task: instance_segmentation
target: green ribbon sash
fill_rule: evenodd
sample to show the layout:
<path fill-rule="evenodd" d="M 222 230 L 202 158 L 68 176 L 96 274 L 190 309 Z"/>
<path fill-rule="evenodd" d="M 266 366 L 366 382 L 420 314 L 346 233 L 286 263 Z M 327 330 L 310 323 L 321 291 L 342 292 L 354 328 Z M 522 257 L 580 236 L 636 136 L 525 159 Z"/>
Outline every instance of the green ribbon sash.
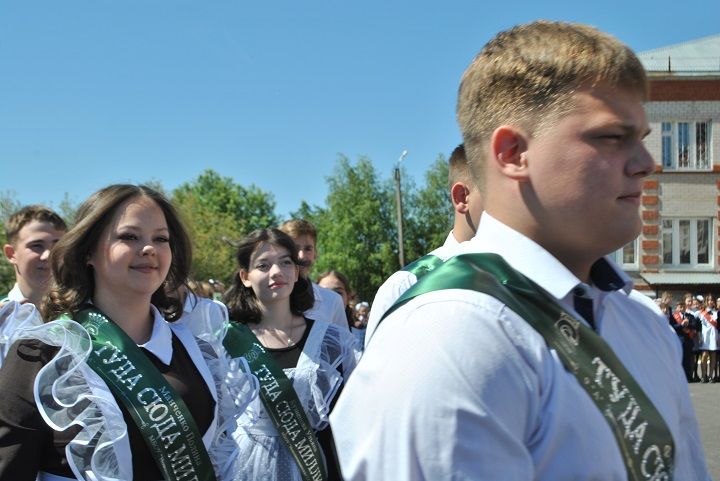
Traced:
<path fill-rule="evenodd" d="M 261 399 L 275 427 L 296 461 L 304 481 L 326 481 L 328 477 L 321 448 L 294 389 L 292 383 L 246 325 L 239 323 L 231 322 L 223 344 L 231 357 L 244 356 L 260 383 L 260 393 Z"/>
<path fill-rule="evenodd" d="M 419 258 L 406 266 L 401 270 L 409 272 L 415 275 L 417 280 L 433 270 L 444 262 L 440 257 L 429 254 Z"/>
<path fill-rule="evenodd" d="M 672 435 L 664 420 L 650 400 L 604 339 L 563 309 L 552 295 L 507 264 L 502 257 L 494 254 L 464 254 L 450 259 L 424 277 L 400 297 L 383 318 L 411 299 L 428 292 L 444 289 L 466 289 L 485 293 L 500 300 L 541 334 L 551 348 L 555 350 L 565 366 L 576 378 L 606 419 L 618 443 L 630 481 L 651 480 L 672 481 L 675 448 Z"/>
<path fill-rule="evenodd" d="M 90 334 L 93 346 L 87 363 L 103 379 L 117 398 L 125 407 L 138 427 L 166 481 L 215 481 L 215 474 L 201 435 L 187 406 L 151 361 L 125 333 L 107 317 L 95 308 L 87 308 L 79 311 L 74 317 Z"/>

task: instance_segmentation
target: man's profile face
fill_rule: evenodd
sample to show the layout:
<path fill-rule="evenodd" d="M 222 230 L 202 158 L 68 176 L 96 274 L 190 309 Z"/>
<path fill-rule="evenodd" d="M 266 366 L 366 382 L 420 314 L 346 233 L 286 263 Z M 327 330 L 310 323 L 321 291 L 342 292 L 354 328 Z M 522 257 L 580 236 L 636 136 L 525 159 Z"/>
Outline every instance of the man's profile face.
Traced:
<path fill-rule="evenodd" d="M 298 258 L 306 264 L 306 267 L 301 267 L 301 274 L 306 275 L 312 267 L 317 257 L 317 254 L 315 246 L 315 240 L 310 235 L 304 234 L 294 239 L 298 249 Z"/>
<path fill-rule="evenodd" d="M 522 155 L 527 156 L 530 185 L 524 194 L 534 196 L 533 208 L 537 209 L 537 218 L 545 238 L 540 240 L 544 246 L 575 253 L 589 252 L 604 254 L 614 251 L 632 240 L 639 234 L 641 227 L 639 212 L 642 189 L 642 179 L 654 170 L 654 162 L 642 140 L 650 132 L 640 96 L 631 91 L 611 87 L 601 83 L 593 87 L 580 88 L 571 97 L 574 108 L 557 120 L 554 125 L 528 140 L 527 149 Z"/>

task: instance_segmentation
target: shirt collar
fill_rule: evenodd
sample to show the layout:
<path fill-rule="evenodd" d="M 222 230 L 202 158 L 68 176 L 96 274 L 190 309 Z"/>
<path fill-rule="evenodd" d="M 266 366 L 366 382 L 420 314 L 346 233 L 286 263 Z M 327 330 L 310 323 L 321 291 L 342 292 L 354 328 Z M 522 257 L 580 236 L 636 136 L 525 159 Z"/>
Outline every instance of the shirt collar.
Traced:
<path fill-rule="evenodd" d="M 548 291 L 557 299 L 562 299 L 577 286 L 583 283 L 559 261 L 540 245 L 494 218 L 488 212 L 483 212 L 477 233 L 470 241 L 461 244 L 459 253 L 482 252 L 494 253 L 500 255 L 514 268 Z M 632 288 L 632 280 L 608 258 L 601 258 L 591 267 L 591 279 L 598 288 L 605 291 L 623 289 L 628 294 Z"/>
<path fill-rule="evenodd" d="M 11 291 L 8 293 L 7 298 L 12 301 L 21 302 L 27 300 L 27 299 L 23 294 L 20 289 L 18 284 L 16 282 L 15 284 Z"/>
<path fill-rule="evenodd" d="M 318 305 L 322 303 L 321 290 L 320 292 L 321 286 L 314 282 L 311 282 L 313 290 L 313 294 L 315 299 L 313 308 L 318 306 Z"/>
<path fill-rule="evenodd" d="M 456 247 L 460 245 L 460 243 L 456 238 L 454 235 L 453 231 L 451 230 L 446 239 L 443 245 L 443 247 Z"/>
<path fill-rule="evenodd" d="M 172 332 L 166 321 L 155 307 L 151 305 L 151 309 L 154 317 L 153 323 L 153 327 L 150 339 L 145 343 L 138 346 L 143 348 L 155 355 L 164 365 L 169 366 L 173 355 L 172 340 Z"/>
<path fill-rule="evenodd" d="M 183 313 L 187 314 L 191 313 L 194 309 L 198 302 L 197 296 L 188 290 L 186 293 L 183 309 Z"/>

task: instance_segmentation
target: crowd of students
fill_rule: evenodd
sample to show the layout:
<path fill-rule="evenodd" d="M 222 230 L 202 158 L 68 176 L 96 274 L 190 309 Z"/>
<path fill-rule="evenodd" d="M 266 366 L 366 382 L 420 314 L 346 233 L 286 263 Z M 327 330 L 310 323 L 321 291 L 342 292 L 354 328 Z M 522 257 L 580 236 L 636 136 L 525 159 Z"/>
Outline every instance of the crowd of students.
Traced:
<path fill-rule="evenodd" d="M 0 479 L 118 479 L 176 479 L 214 472 L 221 479 L 302 479 L 301 470 L 323 469 L 327 479 L 341 479 L 331 446 L 328 415 L 344 382 L 359 359 L 362 344 L 350 331 L 365 326 L 349 304 L 350 287 L 344 275 L 334 271 L 320 277 L 333 286 L 329 290 L 309 281 L 308 271 L 316 259 L 314 226 L 304 221 L 289 221 L 279 227 L 253 231 L 237 247 L 237 272 L 227 290 L 220 281 L 188 281 L 192 244 L 171 204 L 159 193 L 143 186 L 111 185 L 95 193 L 81 205 L 71 230 L 52 210 L 38 205 L 24 207 L 7 219 L 5 257 L 15 267 L 16 284 L 2 301 L 0 392 Z M 272 419 L 279 413 L 308 430 L 294 436 L 316 450 L 299 459 Z M 274 384 L 284 386 L 275 397 L 266 395 L 271 371 Z M 153 379 L 153 384 L 143 385 L 141 378 Z M 204 455 L 179 456 L 186 451 Z M 368 305 L 360 302 L 358 312 Z"/>
<path fill-rule="evenodd" d="M 718 330 L 718 316 L 717 303 L 720 299 L 709 293 L 701 295 L 688 292 L 683 295 L 681 300 L 674 302 L 673 297 L 669 292 L 665 292 L 656 301 L 661 310 L 665 313 L 669 323 L 676 333 L 683 348 L 683 368 L 688 382 L 694 382 L 711 383 L 720 382 L 720 360 L 717 355 L 720 345 L 720 334 Z"/>
<path fill-rule="evenodd" d="M 145 186 L 118 184 L 99 189 L 82 204 L 70 229 L 54 212 L 32 205 L 10 217 L 5 255 L 16 271 L 16 284 L 0 307 L 0 481 L 221 480 L 440 480 L 461 479 L 530 481 L 611 480 L 709 480 L 695 415 L 680 365 L 680 344 L 652 302 L 632 289 L 632 281 L 606 256 L 639 235 L 641 181 L 655 169 L 643 142 L 649 128 L 642 105 L 647 96 L 646 74 L 636 56 L 615 38 L 584 25 L 539 21 L 502 31 L 486 45 L 462 76 L 457 111 L 464 142 L 451 156 L 449 188 L 455 219 L 445 244 L 386 279 L 372 302 L 351 303 L 349 279 L 333 270 L 312 281 L 308 275 L 317 257 L 314 226 L 300 219 L 251 232 L 237 243 L 235 273 L 227 288 L 217 281 L 190 283 L 191 241 L 173 206 L 163 195 Z M 669 323 L 697 346 L 701 381 L 717 378 L 717 313 L 711 299 L 691 298 L 673 312 L 665 307 Z"/>

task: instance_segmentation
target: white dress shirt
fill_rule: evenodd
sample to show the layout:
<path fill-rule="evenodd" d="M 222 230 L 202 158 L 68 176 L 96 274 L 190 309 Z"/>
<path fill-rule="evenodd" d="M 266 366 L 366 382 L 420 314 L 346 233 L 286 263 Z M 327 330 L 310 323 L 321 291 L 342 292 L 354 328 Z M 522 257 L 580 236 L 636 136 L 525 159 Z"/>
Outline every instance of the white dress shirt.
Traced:
<path fill-rule="evenodd" d="M 304 312 L 304 316 L 310 319 L 319 320 L 340 326 L 349 331 L 348 323 L 342 298 L 339 294 L 329 289 L 324 288 L 313 282 L 312 284 L 315 301 L 312 308 Z"/>
<path fill-rule="evenodd" d="M 383 321 L 330 416 L 343 475 L 347 481 L 361 480 L 626 481 L 627 474 L 616 439 L 597 406 L 538 332 L 500 301 L 488 295 L 471 290 L 451 289 L 420 295 L 395 311 Z M 616 272 L 626 285 L 605 292 L 592 285 L 582 286 L 595 301 L 594 312 L 597 330 L 647 394 L 668 425 L 675 442 L 675 480 L 709 480 L 693 406 L 682 370 L 680 345 L 656 311 L 628 296 L 632 285 L 626 275 Z M 550 292 L 567 309 L 572 313 L 572 290 L 583 283 L 539 245 L 484 213 L 476 237 L 459 249 L 463 252 L 489 252 L 499 254 L 512 266 Z M 609 260 L 606 265 L 617 269 Z"/>
<path fill-rule="evenodd" d="M 22 302 L 27 300 L 27 299 L 23 294 L 20 289 L 18 284 L 16 283 L 9 293 L 7 295 L 7 300 L 11 301 Z"/>
<path fill-rule="evenodd" d="M 381 285 L 376 294 L 371 306 L 364 342 L 366 348 L 378 324 L 387 310 L 391 307 L 400 296 L 417 282 L 417 278 L 415 274 L 406 270 L 401 270 L 394 273 Z M 444 261 L 454 255 L 460 243 L 456 239 L 451 231 L 448 235 L 443 245 L 439 247 L 427 254 L 437 257 Z"/>

